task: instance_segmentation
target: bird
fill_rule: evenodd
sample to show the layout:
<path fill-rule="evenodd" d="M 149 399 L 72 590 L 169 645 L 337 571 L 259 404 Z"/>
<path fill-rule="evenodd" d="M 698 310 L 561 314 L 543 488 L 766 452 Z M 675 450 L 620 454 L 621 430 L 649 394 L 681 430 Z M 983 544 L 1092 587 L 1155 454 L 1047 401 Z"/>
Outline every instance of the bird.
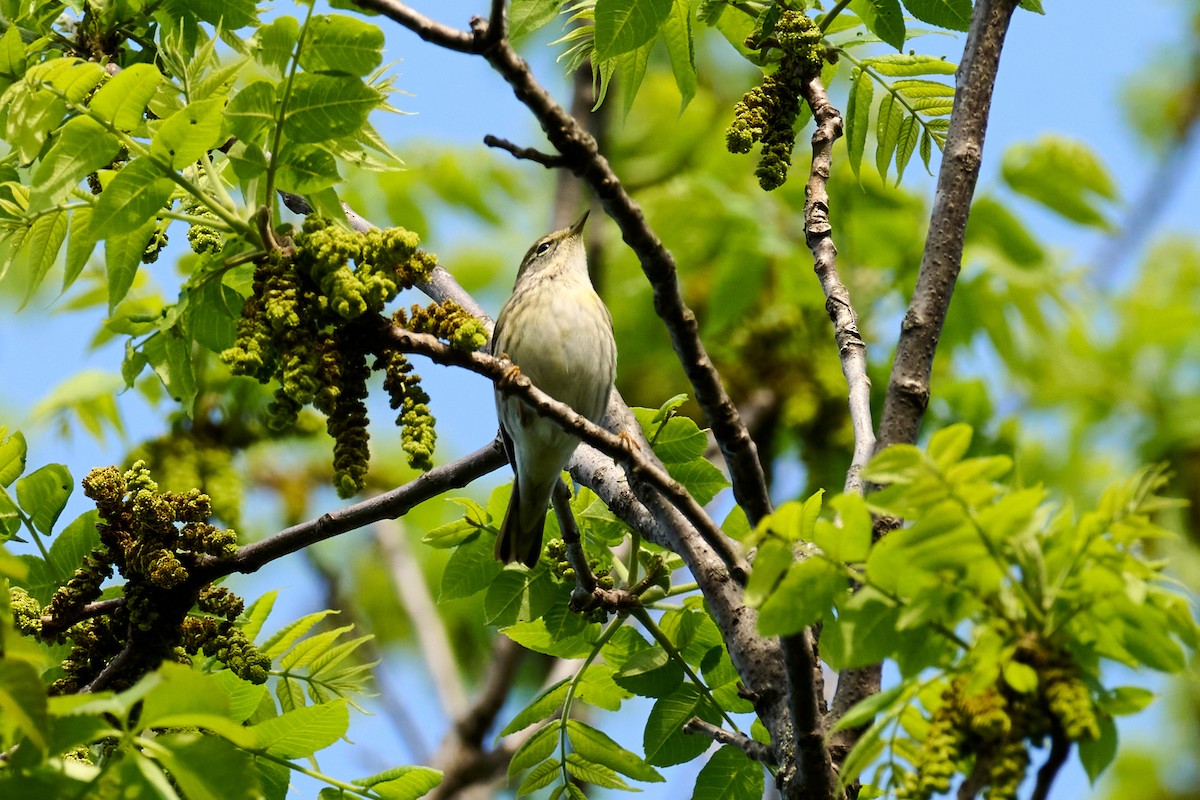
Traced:
<path fill-rule="evenodd" d="M 603 418 L 614 381 L 617 354 L 610 312 L 595 291 L 589 276 L 583 234 L 587 212 L 574 225 L 541 237 L 527 250 L 518 271 L 512 294 L 499 313 L 492 337 L 492 354 L 507 358 L 537 387 L 597 424 Z M 506 564 L 517 561 L 533 569 L 540 559 L 546 513 L 554 488 L 580 440 L 515 396 L 497 390 L 495 397 L 502 441 L 516 478 L 495 546 L 495 557 Z"/>

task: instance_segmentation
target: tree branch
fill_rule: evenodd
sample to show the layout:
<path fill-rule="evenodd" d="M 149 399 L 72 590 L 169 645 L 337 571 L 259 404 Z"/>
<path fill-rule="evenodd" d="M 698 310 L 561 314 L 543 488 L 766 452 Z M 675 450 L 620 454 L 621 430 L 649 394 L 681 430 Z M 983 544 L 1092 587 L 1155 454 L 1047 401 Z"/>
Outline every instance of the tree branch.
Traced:
<path fill-rule="evenodd" d="M 381 520 L 398 518 L 420 503 L 454 488 L 460 488 L 508 463 L 498 438 L 486 446 L 452 463 L 433 469 L 401 487 L 369 499 L 323 515 L 316 519 L 290 527 L 266 539 L 240 548 L 235 556 L 224 560 L 209 556 L 201 559 L 191 571 L 193 578 L 208 582 L 235 572 L 250 573 L 281 557 L 318 542 Z"/>
<path fill-rule="evenodd" d="M 1056 721 L 1051 732 L 1051 748 L 1046 760 L 1038 772 L 1035 786 L 1029 800 L 1048 800 L 1053 783 L 1070 754 L 1071 742 L 1066 736 L 1061 727 Z"/>
<path fill-rule="evenodd" d="M 488 134 L 484 138 L 484 144 L 489 147 L 505 150 L 518 159 L 528 160 L 548 168 L 564 167 L 566 165 L 562 157 L 544 153 L 534 148 L 521 147 L 505 139 Z"/>
<path fill-rule="evenodd" d="M 486 49 L 457 47 L 460 41 L 443 32 L 439 35 L 450 49 L 480 54 L 507 81 L 520 101 L 529 108 L 568 167 L 590 185 L 621 230 L 624 240 L 636 253 L 653 290 L 655 310 L 668 328 L 672 343 L 729 466 L 735 498 L 754 524 L 772 508 L 757 450 L 700 339 L 695 315 L 683 301 L 673 257 L 647 224 L 640 206 L 630 197 L 604 157 L 599 152 L 595 139 L 536 81 L 528 65 L 502 36 Z M 428 34 L 442 28 L 396 0 L 356 0 L 360 6 L 379 12 L 431 42 L 442 43 Z M 478 39 L 492 41 L 480 20 L 473 24 Z"/>
<path fill-rule="evenodd" d="M 767 765 L 774 765 L 774 755 L 770 747 L 752 739 L 744 734 L 727 731 L 698 717 L 692 717 L 683 727 L 683 732 L 689 734 L 703 735 L 720 744 L 731 745 L 743 751 L 751 759 Z"/>
<path fill-rule="evenodd" d="M 903 321 L 880 424 L 877 451 L 895 443 L 915 443 L 930 396 L 929 381 L 937 345 L 961 265 L 966 225 L 982 158 L 987 123 L 1000 55 L 1007 28 L 1019 0 L 979 0 L 974 6 L 963 57 L 956 74 L 956 90 L 927 238 L 914 293 Z"/>
<path fill-rule="evenodd" d="M 803 87 L 803 95 L 812 110 L 816 126 L 812 139 L 812 163 L 805 191 L 805 237 L 814 258 L 814 268 L 826 297 L 826 309 L 834 328 L 842 369 L 848 385 L 849 406 L 854 436 L 854 451 L 845 484 L 845 491 L 859 493 L 863 490 L 861 474 L 874 449 L 875 439 L 871 413 L 871 383 L 867 373 L 866 347 L 857 327 L 857 315 L 851 303 L 849 292 L 841 281 L 836 266 L 837 249 L 832 239 L 832 227 L 829 221 L 829 199 L 827 187 L 831 169 L 833 144 L 842 134 L 842 117 L 830 101 L 819 75 L 809 79 Z"/>

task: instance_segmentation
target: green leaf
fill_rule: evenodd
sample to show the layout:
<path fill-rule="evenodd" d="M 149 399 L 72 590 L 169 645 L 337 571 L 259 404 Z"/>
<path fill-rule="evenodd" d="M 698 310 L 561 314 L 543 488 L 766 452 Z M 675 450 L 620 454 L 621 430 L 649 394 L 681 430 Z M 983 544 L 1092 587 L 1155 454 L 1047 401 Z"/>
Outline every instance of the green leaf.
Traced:
<path fill-rule="evenodd" d="M 44 749 L 50 729 L 45 688 L 36 669 L 29 662 L 11 659 L 0 659 L 0 716 L 4 721 L 5 729 L 14 729 L 40 750 Z"/>
<path fill-rule="evenodd" d="M 14 431 L 11 436 L 6 436 L 7 428 L 0 425 L 0 487 L 8 487 L 23 473 L 26 464 L 27 450 L 26 440 L 20 431 Z"/>
<path fill-rule="evenodd" d="M 490 582 L 484 604 L 485 622 L 490 625 L 506 626 L 541 616 L 554 601 L 555 585 L 548 569 L 543 568 L 534 570 L 504 569 Z"/>
<path fill-rule="evenodd" d="M 368 114 L 382 102 L 383 96 L 376 90 L 364 84 L 360 79 L 303 73 L 294 76 L 289 105 L 286 112 L 286 131 L 292 142 L 315 143 L 351 135 L 362 129 L 366 122 Z"/>
<path fill-rule="evenodd" d="M 587 761 L 610 768 L 633 779 L 645 782 L 660 782 L 665 781 L 661 774 L 640 757 L 622 747 L 604 733 L 578 720 L 568 719 L 567 724 L 568 736 L 574 751 Z"/>
<path fill-rule="evenodd" d="M 214 279 L 206 281 L 192 296 L 187 308 L 188 331 L 195 341 L 214 352 L 219 353 L 232 345 L 236 337 L 236 328 L 243 302 L 242 297 L 233 289 Z"/>
<path fill-rule="evenodd" d="M 17 481 L 16 493 L 19 504 L 31 518 L 35 528 L 44 535 L 50 535 L 54 525 L 62 511 L 73 489 L 73 480 L 66 466 L 59 464 L 51 464 L 42 467 Z"/>
<path fill-rule="evenodd" d="M 299 194 L 311 194 L 333 186 L 340 181 L 336 159 L 325 148 L 315 145 L 296 145 L 286 147 L 277 162 L 279 168 L 278 177 L 278 184 L 281 189 Z"/>
<path fill-rule="evenodd" d="M 354 784 L 370 788 L 386 800 L 414 800 L 425 795 L 442 782 L 443 774 L 440 770 L 422 766 L 399 766 L 367 778 L 353 780 Z"/>
<path fill-rule="evenodd" d="M 1015 264 L 1025 267 L 1032 267 L 1044 262 L 1046 255 L 1044 248 L 1029 232 L 1029 228 L 1003 204 L 988 195 L 974 199 L 967 227 L 967 243 L 985 243 L 997 249 Z"/>
<path fill-rule="evenodd" d="M 676 83 L 681 95 L 681 111 L 686 108 L 696 94 L 697 82 L 692 24 L 692 5 L 690 0 L 674 0 L 669 14 L 662 29 L 662 37 L 665 42 Z"/>
<path fill-rule="evenodd" d="M 1037 672 L 1027 664 L 1015 661 L 1008 661 L 1002 665 L 1002 673 L 1007 684 L 1016 692 L 1028 694 L 1036 690 L 1038 683 Z"/>
<path fill-rule="evenodd" d="M 835 723 L 829 732 L 832 733 L 840 730 L 860 728 L 869 724 L 874 718 L 900 698 L 905 697 L 904 702 L 908 702 L 911 691 L 907 685 L 901 684 L 867 697 L 858 702 L 844 713 Z"/>
<path fill-rule="evenodd" d="M 166 330 L 154 334 L 143 342 L 141 350 L 152 368 L 158 376 L 174 401 L 182 405 L 185 411 L 189 410 L 198 390 L 192 369 L 191 342 L 172 330 Z"/>
<path fill-rule="evenodd" d="M 862 60 L 864 64 L 868 65 L 883 75 L 891 77 L 908 77 L 922 75 L 951 75 L 955 73 L 957 65 L 944 59 L 926 55 L 913 55 L 897 53 L 877 56 Z"/>
<path fill-rule="evenodd" d="M 747 587 L 745 597 L 746 603 L 752 607 L 760 607 L 775 590 L 778 583 L 788 570 L 794 560 L 794 555 L 790 544 L 776 537 L 766 539 L 759 548 Z"/>
<path fill-rule="evenodd" d="M 144 252 L 157 227 L 156 220 L 150 219 L 139 227 L 129 230 L 110 233 L 107 237 L 105 252 L 109 309 L 112 310 L 125 297 L 132 286 Z M 89 231 L 98 231 L 103 228 L 93 220 L 89 227 Z"/>
<path fill-rule="evenodd" d="M 694 685 L 686 682 L 672 695 L 659 699 L 652 708 L 648 717 L 644 733 L 644 748 L 646 761 L 653 766 L 670 766 L 692 760 L 708 749 L 712 742 L 707 737 L 683 734 L 683 725 L 695 715 L 714 723 L 719 716 Z"/>
<path fill-rule="evenodd" d="M 784 579 L 762 605 L 758 622 L 759 631 L 764 635 L 771 636 L 795 633 L 816 622 L 827 615 L 837 597 L 850 589 L 848 579 L 837 567 L 820 558 L 809 558 L 793 565 Z"/>
<path fill-rule="evenodd" d="M 265 80 L 259 80 L 249 84 L 233 96 L 225 110 L 225 117 L 229 123 L 231 132 L 240 142 L 251 142 L 257 140 L 262 133 L 274 124 L 276 109 L 276 88 L 273 83 Z"/>
<path fill-rule="evenodd" d="M 277 659 L 301 638 L 305 635 L 320 621 L 336 612 L 332 610 L 324 610 L 319 612 L 315 612 L 287 624 L 259 646 L 260 652 L 273 660 Z M 269 602 L 273 605 L 275 598 L 274 594 L 269 594 Z M 268 606 L 267 613 L 271 610 Z"/>
<path fill-rule="evenodd" d="M 524 742 L 514 753 L 509 762 L 507 771 L 510 781 L 523 771 L 549 758 L 558 747 L 559 743 L 559 725 L 553 721 L 546 724 Z"/>
<path fill-rule="evenodd" d="M 562 764 L 558 759 L 551 759 L 543 762 L 533 769 L 517 789 L 517 797 L 522 797 L 550 785 L 557 777 Z"/>
<path fill-rule="evenodd" d="M 901 122 L 897 138 L 895 159 L 897 171 L 896 183 L 899 185 L 906 167 L 916 146 L 920 131 L 916 117 L 911 115 L 905 117 Z"/>
<path fill-rule="evenodd" d="M 561 708 L 569 689 L 571 679 L 567 678 L 547 688 L 532 701 L 507 724 L 500 732 L 499 736 L 506 736 L 522 730 L 532 724 L 548 719 L 552 713 Z"/>
<path fill-rule="evenodd" d="M 595 0 L 594 60 L 603 61 L 633 50 L 654 39 L 670 14 L 674 0 Z"/>
<path fill-rule="evenodd" d="M 905 28 L 900 0 L 851 0 L 850 7 L 872 33 L 888 44 L 899 50 L 903 49 L 905 38 Z"/>
<path fill-rule="evenodd" d="M 872 538 L 872 520 L 864 498 L 856 494 L 839 495 L 829 504 L 840 515 L 841 527 L 822 521 L 816 524 L 813 540 L 827 557 L 835 562 L 848 563 L 860 562 L 866 560 Z"/>
<path fill-rule="evenodd" d="M 155 758 L 170 773 L 171 779 L 189 800 L 256 800 L 263 797 L 259 784 L 256 761 L 253 755 L 218 737 L 193 734 L 173 734 L 155 738 Z"/>
<path fill-rule="evenodd" d="M 91 225 L 93 207 L 77 208 L 71 213 L 62 290 L 64 293 L 73 284 L 87 264 L 96 247 L 97 237 Z"/>
<path fill-rule="evenodd" d="M 486 541 L 482 538 L 471 541 L 459 546 L 450 557 L 442 574 L 438 602 L 467 597 L 490 587 L 491 583 L 501 574 L 502 566 L 495 558 L 492 552 L 491 541 L 489 536 Z"/>
<path fill-rule="evenodd" d="M 544 617 L 526 622 L 520 622 L 502 629 L 503 633 L 514 641 L 531 650 L 561 658 L 578 658 L 586 656 L 593 648 L 596 634 L 598 630 L 598 624 L 590 623 L 579 635 L 559 636 L 549 630 Z"/>
<path fill-rule="evenodd" d="M 851 86 L 846 115 L 846 134 L 851 166 L 855 175 L 858 176 L 866 140 L 873 99 L 873 81 L 870 75 L 856 67 L 851 72 Z"/>
<path fill-rule="evenodd" d="M 621 665 L 614 679 L 618 685 L 635 694 L 647 697 L 664 697 L 674 692 L 683 683 L 684 673 L 681 665 L 660 647 L 653 647 L 634 653 Z"/>
<path fill-rule="evenodd" d="M 511 39 L 516 40 L 546 25 L 558 16 L 562 0 L 512 0 L 508 10 L 509 26 L 509 35 Z"/>
<path fill-rule="evenodd" d="M 928 451 L 929 455 L 943 472 L 947 470 L 963 458 L 969 449 L 973 434 L 972 427 L 964 423 L 958 423 L 942 429 L 933 434 L 928 445 Z"/>
<path fill-rule="evenodd" d="M 972 6 L 971 0 L 904 0 L 904 7 L 918 20 L 944 28 L 959 31 L 967 31 L 969 26 Z"/>
<path fill-rule="evenodd" d="M 752 760 L 741 749 L 728 745 L 719 748 L 698 773 L 691 800 L 758 800 L 764 794 L 764 773 L 762 765 Z"/>
<path fill-rule="evenodd" d="M 1121 716 L 1137 713 L 1145 709 L 1156 697 L 1154 692 L 1143 687 L 1131 686 L 1121 686 L 1107 691 L 1101 696 L 1099 704 L 1102 710 L 1111 716 Z"/>
<path fill-rule="evenodd" d="M 95 206 L 92 223 L 100 238 L 107 238 L 111 235 L 118 235 L 139 227 L 149 220 L 153 220 L 166 204 L 174 188 L 172 181 L 163 175 L 163 167 L 151 159 L 141 158 L 130 162 L 117 173 L 101 194 Z"/>
<path fill-rule="evenodd" d="M 257 10 L 255 0 L 171 0 L 169 5 L 174 8 L 173 13 L 177 15 L 194 16 L 205 22 L 215 25 L 220 25 L 223 30 L 230 31 L 254 25 L 257 21 Z"/>
<path fill-rule="evenodd" d="M 146 107 L 157 91 L 162 77 L 158 69 L 152 64 L 138 62 L 117 73 L 96 92 L 88 107 L 102 120 L 125 132 L 131 132 L 141 124 Z"/>
<path fill-rule="evenodd" d="M 686 463 L 666 463 L 668 473 L 676 480 L 680 482 L 700 505 L 706 505 L 722 490 L 730 485 L 723 472 L 710 462 L 702 457 Z"/>
<path fill-rule="evenodd" d="M 863 477 L 877 483 L 886 484 L 910 481 L 924 468 L 925 456 L 918 448 L 910 445 L 897 444 L 890 446 L 873 457 L 863 472 Z"/>
<path fill-rule="evenodd" d="M 1002 176 L 1011 189 L 1040 203 L 1071 221 L 1105 230 L 1111 230 L 1113 226 L 1102 208 L 1106 201 L 1115 201 L 1118 197 L 1117 189 L 1100 159 L 1083 143 L 1047 134 L 1036 142 L 1012 146 L 1003 156 Z"/>
<path fill-rule="evenodd" d="M 1093 785 L 1117 755 L 1118 736 L 1115 724 L 1111 718 L 1103 716 L 1099 719 L 1101 735 L 1096 739 L 1082 739 L 1077 744 L 1079 748 L 1079 756 L 1090 781 Z"/>
<path fill-rule="evenodd" d="M 258 746 L 271 755 L 287 759 L 307 757 L 333 744 L 346 733 L 349 723 L 348 705 L 344 700 L 338 699 L 324 704 L 299 707 L 276 718 L 266 720 L 250 728 L 257 740 Z"/>
<path fill-rule="evenodd" d="M 150 154 L 154 157 L 176 169 L 180 169 L 197 161 L 202 154 L 220 145 L 224 140 L 222 131 L 226 101 L 224 97 L 215 97 L 189 104 L 168 117 L 158 128 L 151 143 Z"/>
<path fill-rule="evenodd" d="M 878 111 L 877 126 L 876 166 L 881 178 L 886 181 L 888 167 L 892 160 L 904 118 L 904 110 L 893 94 L 889 93 L 883 97 Z"/>
<path fill-rule="evenodd" d="M 65 123 L 50 150 L 40 163 L 33 176 L 29 201 L 31 210 L 40 210 L 56 204 L 66 196 L 68 192 L 88 175 L 110 164 L 120 151 L 120 142 L 98 122 L 88 116 L 76 116 Z"/>
<path fill-rule="evenodd" d="M 10 24 L 4 36 L 0 38 L 0 92 L 22 77 L 26 68 L 25 48 L 18 26 Z"/>
<path fill-rule="evenodd" d="M 311 19 L 307 29 L 306 39 L 298 61 L 304 70 L 315 73 L 347 74 L 357 76 L 367 76 L 381 64 L 384 39 L 383 31 L 376 25 L 345 15 L 315 15 Z"/>
<path fill-rule="evenodd" d="M 577 752 L 571 752 L 566 759 L 566 766 L 568 773 L 582 782 L 592 784 L 602 788 L 631 791 L 631 787 L 613 770 L 605 766 L 593 763 L 584 758 Z"/>
<path fill-rule="evenodd" d="M 23 308 L 35 294 L 49 270 L 55 263 L 67 234 L 68 216 L 66 211 L 56 210 L 41 215 L 32 223 L 21 244 L 20 256 L 29 270 L 25 296 L 21 307 Z"/>

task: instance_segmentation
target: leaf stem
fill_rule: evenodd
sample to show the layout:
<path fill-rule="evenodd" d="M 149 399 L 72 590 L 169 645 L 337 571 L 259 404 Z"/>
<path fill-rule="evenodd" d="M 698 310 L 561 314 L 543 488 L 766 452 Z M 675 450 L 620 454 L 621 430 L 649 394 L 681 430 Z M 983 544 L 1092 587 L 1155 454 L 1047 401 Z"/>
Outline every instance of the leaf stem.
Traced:
<path fill-rule="evenodd" d="M 831 8 L 829 12 L 824 15 L 818 25 L 819 30 L 824 34 L 832 22 L 849 4 L 852 0 L 839 0 L 835 6 Z"/>

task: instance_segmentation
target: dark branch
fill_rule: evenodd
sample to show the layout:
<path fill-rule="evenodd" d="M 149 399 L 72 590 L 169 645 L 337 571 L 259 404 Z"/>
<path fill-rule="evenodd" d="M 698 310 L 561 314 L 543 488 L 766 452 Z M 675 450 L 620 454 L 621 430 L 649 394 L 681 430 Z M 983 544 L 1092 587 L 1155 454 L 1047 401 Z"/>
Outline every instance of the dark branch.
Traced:
<path fill-rule="evenodd" d="M 193 577 L 207 582 L 235 572 L 250 573 L 283 556 L 337 535 L 360 528 L 377 521 L 401 516 L 418 504 L 452 489 L 462 487 L 508 462 L 498 439 L 483 448 L 450 464 L 435 468 L 399 488 L 289 528 L 261 541 L 240 548 L 236 555 L 229 559 L 203 558 L 192 571 Z"/>
<path fill-rule="evenodd" d="M 544 153 L 533 148 L 521 147 L 505 139 L 490 135 L 485 135 L 483 142 L 486 146 L 504 150 L 512 154 L 515 158 L 532 161 L 548 168 L 566 167 L 566 161 L 560 156 Z"/>
<path fill-rule="evenodd" d="M 1048 800 L 1053 783 L 1070 754 L 1071 742 L 1062 730 L 1060 725 L 1055 722 L 1051 735 L 1051 748 L 1046 760 L 1038 772 L 1035 787 L 1029 800 Z"/>
<path fill-rule="evenodd" d="M 981 0 L 975 4 L 962 60 L 956 75 L 956 90 L 927 238 L 914 293 L 901 328 L 880 425 L 877 451 L 895 443 L 916 443 L 930 394 L 929 381 L 937 345 L 961 266 L 966 225 L 982 159 L 986 128 L 1000 55 L 1007 29 L 1018 0 Z"/>
<path fill-rule="evenodd" d="M 744 734 L 727 731 L 698 717 L 692 717 L 683 727 L 683 733 L 707 736 L 717 743 L 734 746 L 746 753 L 749 758 L 764 764 L 775 765 L 774 755 L 770 747 L 752 739 Z"/>
<path fill-rule="evenodd" d="M 833 800 L 837 795 L 837 781 L 833 770 L 830 752 L 825 743 L 824 732 L 814 677 L 819 667 L 816 657 L 814 640 L 808 628 L 800 633 L 782 638 L 782 654 L 788 682 L 789 709 L 792 716 L 795 735 L 796 760 L 799 765 L 798 796 L 811 800 Z"/>

